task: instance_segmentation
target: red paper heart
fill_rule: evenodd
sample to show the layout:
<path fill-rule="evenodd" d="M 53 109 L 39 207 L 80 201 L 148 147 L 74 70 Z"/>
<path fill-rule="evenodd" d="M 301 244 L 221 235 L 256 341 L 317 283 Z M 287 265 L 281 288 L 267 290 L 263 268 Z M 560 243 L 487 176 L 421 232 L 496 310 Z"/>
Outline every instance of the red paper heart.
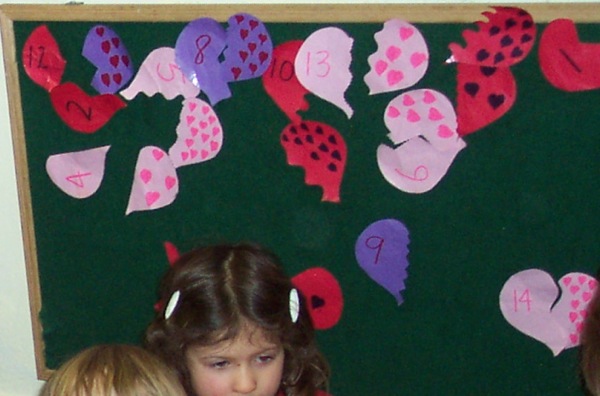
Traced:
<path fill-rule="evenodd" d="M 546 79 L 554 86 L 559 89 L 572 92 L 600 88 L 600 43 L 587 44 L 580 42 L 575 25 L 570 19 L 558 19 L 551 22 L 545 29 L 541 36 L 539 50 L 539 61 L 541 70 Z"/>
<path fill-rule="evenodd" d="M 305 169 L 305 184 L 310 185 L 316 185 L 321 186 L 323 190 L 322 201 L 335 202 L 340 202 L 340 190 L 345 168 L 347 153 L 347 146 L 341 134 L 333 127 L 322 122 L 306 120 L 296 124 L 289 124 L 281 134 L 280 140 L 286 154 L 288 164 L 295 166 L 300 166 Z"/>
<path fill-rule="evenodd" d="M 327 329 L 332 327 L 337 324 L 341 316 L 343 309 L 343 296 L 341 288 L 336 278 L 326 268 L 314 267 L 308 269 L 292 278 L 292 282 L 299 290 L 304 298 L 304 303 L 307 308 L 315 328 L 318 329 Z"/>
<path fill-rule="evenodd" d="M 84 133 L 91 133 L 95 132 L 107 123 L 117 111 L 127 106 L 118 96 L 111 94 L 106 94 L 94 96 L 90 96 L 74 83 L 69 82 L 57 86 L 50 93 L 51 102 L 56 112 L 63 121 L 70 127 L 76 131 Z"/>
<path fill-rule="evenodd" d="M 457 67 L 457 120 L 458 126 L 457 131 L 460 137 L 474 132 L 497 120 L 511 108 L 516 98 L 516 82 L 509 68 L 495 68 L 459 63 Z"/>
<path fill-rule="evenodd" d="M 49 91 L 61 83 L 62 76 L 64 72 L 66 63 L 61 54 L 57 43 L 52 35 L 46 26 L 42 25 L 37 28 L 32 32 L 23 46 L 22 55 L 22 63 L 28 76 L 37 84 Z"/>
<path fill-rule="evenodd" d="M 293 123 L 299 123 L 302 119 L 296 112 L 307 110 L 309 105 L 305 98 L 309 91 L 299 82 L 295 73 L 294 60 L 303 42 L 302 40 L 284 42 L 275 47 L 272 54 L 272 60 L 269 67 L 262 76 L 262 80 L 263 86 L 266 92 Z"/>

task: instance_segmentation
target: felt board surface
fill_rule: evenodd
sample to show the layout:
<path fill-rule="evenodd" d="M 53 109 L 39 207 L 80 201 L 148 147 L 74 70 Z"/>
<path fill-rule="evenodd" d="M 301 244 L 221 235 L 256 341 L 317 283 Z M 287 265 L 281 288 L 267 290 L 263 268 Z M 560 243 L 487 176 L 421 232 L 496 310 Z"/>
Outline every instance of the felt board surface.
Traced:
<path fill-rule="evenodd" d="M 158 281 L 168 266 L 163 243 L 170 240 L 183 251 L 202 243 L 248 240 L 262 243 L 280 256 L 290 277 L 314 266 L 325 267 L 338 279 L 344 295 L 344 311 L 338 325 L 318 333 L 319 344 L 332 365 L 331 395 L 427 395 L 450 394 L 497 395 L 578 395 L 577 348 L 567 349 L 554 358 L 548 347 L 517 331 L 502 317 L 497 300 L 504 282 L 514 273 L 530 268 L 544 269 L 556 280 L 568 272 L 596 273 L 600 254 L 598 208 L 600 151 L 600 90 L 569 94 L 552 87 L 540 73 L 536 47 L 525 60 L 512 68 L 518 91 L 516 105 L 499 120 L 464 139 L 467 144 L 436 188 L 423 194 L 402 193 L 384 180 L 376 164 L 377 146 L 389 143 L 382 113 L 392 98 L 411 89 L 432 88 L 456 99 L 456 66 L 444 64 L 450 42 L 463 43 L 461 31 L 474 28 L 470 22 L 415 23 L 427 41 L 431 61 L 424 79 L 406 90 L 370 96 L 362 79 L 368 70 L 367 57 L 377 49 L 373 37 L 386 19 L 403 15 L 381 15 L 381 22 L 290 23 L 266 22 L 274 44 L 305 38 L 320 27 L 338 26 L 354 39 L 352 70 L 354 78 L 345 96 L 356 112 L 350 120 L 335 106 L 309 94 L 310 110 L 301 114 L 304 120 L 319 120 L 335 127 L 345 139 L 349 153 L 339 203 L 323 202 L 321 187 L 305 185 L 303 168 L 288 166 L 279 136 L 289 121 L 264 90 L 260 78 L 229 85 L 233 96 L 214 106 L 224 129 L 224 147 L 214 160 L 178 169 L 180 191 L 172 205 L 156 210 L 125 214 L 138 151 L 149 144 L 167 149 L 173 143 L 182 100 L 139 94 L 103 128 L 90 136 L 74 132 L 59 119 L 49 102 L 48 93 L 32 82 L 18 65 L 26 166 L 41 308 L 39 314 L 45 367 L 51 370 L 80 349 L 97 343 L 114 342 L 141 343 L 144 329 L 153 317 Z M 389 217 L 404 222 L 410 234 L 408 275 L 401 305 L 358 267 L 353 248 L 360 233 L 373 222 Z M 111 144 L 104 179 L 98 192 L 88 199 L 71 199 L 53 185 L 44 168 L 49 155 Z M 29 34 L 42 23 L 48 26 L 68 64 L 62 81 L 73 81 L 88 91 L 94 67 L 80 55 L 83 39 L 91 27 L 103 20 L 73 21 L 38 20 L 14 21 L 15 50 L 19 54 Z M 111 21 L 106 24 L 119 34 L 137 66 L 154 48 L 173 45 L 186 22 Z M 600 41 L 600 24 L 577 24 L 582 41 Z M 252 8 L 240 6 L 237 12 L 248 12 Z"/>

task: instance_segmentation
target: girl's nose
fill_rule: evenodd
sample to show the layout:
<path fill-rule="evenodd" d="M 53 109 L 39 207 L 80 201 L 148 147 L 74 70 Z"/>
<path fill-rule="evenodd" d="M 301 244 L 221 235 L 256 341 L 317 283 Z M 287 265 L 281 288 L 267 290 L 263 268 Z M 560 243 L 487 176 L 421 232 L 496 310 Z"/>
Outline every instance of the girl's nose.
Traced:
<path fill-rule="evenodd" d="M 235 391 L 242 394 L 246 394 L 250 393 L 256 389 L 257 385 L 256 379 L 254 373 L 252 369 L 246 366 L 242 365 L 237 372 L 234 385 Z"/>

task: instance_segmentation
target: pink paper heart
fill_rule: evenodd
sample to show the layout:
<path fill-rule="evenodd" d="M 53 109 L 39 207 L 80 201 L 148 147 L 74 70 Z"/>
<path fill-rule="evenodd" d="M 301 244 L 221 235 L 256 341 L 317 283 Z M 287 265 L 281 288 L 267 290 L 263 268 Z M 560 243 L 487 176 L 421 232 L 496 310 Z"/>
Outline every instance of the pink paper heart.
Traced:
<path fill-rule="evenodd" d="M 160 193 L 155 191 L 151 191 L 151 192 L 146 193 L 145 197 L 147 206 L 150 207 L 160 198 Z"/>
<path fill-rule="evenodd" d="M 152 172 L 148 169 L 142 169 L 142 170 L 140 173 L 140 177 L 142 181 L 146 184 L 151 180 L 152 176 Z"/>
<path fill-rule="evenodd" d="M 518 330 L 548 346 L 555 356 L 565 349 L 577 346 L 580 341 L 580 334 L 585 316 L 587 304 L 582 300 L 582 293 L 590 292 L 588 282 L 591 278 L 588 274 L 572 273 L 564 276 L 557 282 L 563 293 L 559 293 L 558 285 L 547 272 L 537 269 L 528 269 L 520 272 L 510 277 L 505 284 L 500 294 L 500 308 L 506 320 Z M 577 279 L 581 283 L 582 287 L 573 288 L 573 279 Z"/>
<path fill-rule="evenodd" d="M 410 109 L 407 114 L 407 120 L 412 123 L 420 122 L 421 118 L 418 113 L 411 109 Z"/>
<path fill-rule="evenodd" d="M 388 108 L 387 115 L 392 118 L 396 118 L 400 116 L 401 113 L 400 112 L 395 106 L 389 106 Z"/>
<path fill-rule="evenodd" d="M 197 164 L 214 158 L 218 153 L 222 145 L 223 137 L 221 125 L 212 107 L 202 100 L 197 98 L 185 99 L 180 115 L 180 121 L 177 127 L 177 139 L 169 150 L 169 156 L 172 160 L 176 168 L 186 165 Z M 188 120 L 193 118 L 196 127 L 189 126 Z M 193 139 L 197 134 L 201 134 L 199 139 Z M 205 152 L 209 155 L 200 155 Z M 194 102 L 194 106 L 189 105 Z"/>
<path fill-rule="evenodd" d="M 412 28 L 406 27 L 401 27 L 399 33 L 401 40 L 403 40 L 404 41 L 408 39 L 413 35 L 414 31 Z"/>
<path fill-rule="evenodd" d="M 402 52 L 400 48 L 393 45 L 390 45 L 386 51 L 386 56 L 389 61 L 393 62 L 398 58 L 399 58 Z"/>
<path fill-rule="evenodd" d="M 388 63 L 387 62 L 383 60 L 378 60 L 375 65 L 375 69 L 376 73 L 380 76 L 386 71 L 388 67 Z"/>
<path fill-rule="evenodd" d="M 397 84 L 403 80 L 404 76 L 404 75 L 402 71 L 398 70 L 390 70 L 387 75 L 387 82 L 389 86 L 392 86 Z"/>
<path fill-rule="evenodd" d="M 427 55 L 423 53 L 417 52 L 416 52 L 412 54 L 410 58 L 410 62 L 414 69 L 422 65 L 427 59 Z"/>

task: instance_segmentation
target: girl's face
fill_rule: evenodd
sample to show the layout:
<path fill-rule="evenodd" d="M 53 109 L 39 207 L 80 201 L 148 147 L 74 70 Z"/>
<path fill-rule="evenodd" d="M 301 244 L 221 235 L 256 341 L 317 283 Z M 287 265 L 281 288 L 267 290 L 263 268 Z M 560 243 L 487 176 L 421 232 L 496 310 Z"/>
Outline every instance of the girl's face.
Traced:
<path fill-rule="evenodd" d="M 206 346 L 191 346 L 186 352 L 186 361 L 191 377 L 192 386 L 198 396 L 230 396 L 239 395 L 262 396 L 275 396 L 280 386 L 284 362 L 284 352 L 282 346 L 269 340 L 263 330 L 255 326 L 246 325 L 235 339 L 223 341 L 214 345 Z"/>

